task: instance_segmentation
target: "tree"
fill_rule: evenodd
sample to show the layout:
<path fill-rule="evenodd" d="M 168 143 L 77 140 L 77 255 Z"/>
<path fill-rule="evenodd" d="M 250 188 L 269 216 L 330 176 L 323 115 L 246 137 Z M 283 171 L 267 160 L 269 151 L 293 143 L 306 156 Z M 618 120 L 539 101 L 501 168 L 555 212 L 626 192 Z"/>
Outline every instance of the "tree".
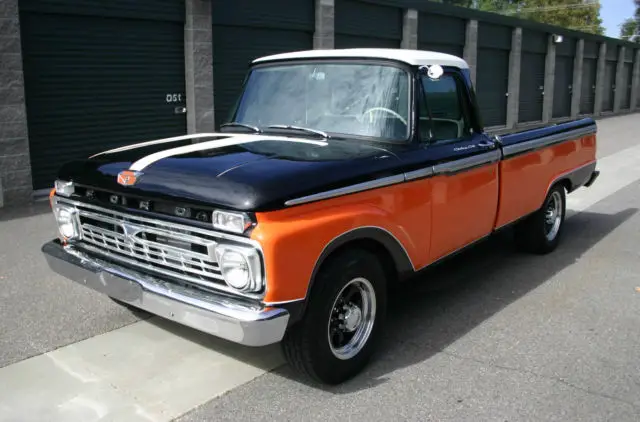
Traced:
<path fill-rule="evenodd" d="M 624 40 L 629 40 L 632 36 L 636 35 L 638 26 L 635 18 L 627 18 L 620 26 L 620 38 Z M 636 37 L 636 42 L 640 43 L 640 37 Z"/>
<path fill-rule="evenodd" d="M 602 20 L 600 16 L 600 4 L 598 1 L 564 0 L 528 0 L 520 13 L 520 17 L 580 31 L 593 33 L 602 35 L 605 31 Z"/>
<path fill-rule="evenodd" d="M 636 33 L 637 37 L 636 39 L 637 41 L 639 37 L 640 39 L 640 0 L 635 0 L 636 8 L 635 14 L 636 28 Z"/>
<path fill-rule="evenodd" d="M 599 34 L 603 35 L 605 31 L 600 14 L 600 5 L 599 0 L 472 0 L 472 6 L 478 9 L 536 21 L 575 30 Z M 442 0 L 451 4 L 464 5 L 470 2 L 462 0 Z M 639 3 L 640 0 L 633 0 Z"/>

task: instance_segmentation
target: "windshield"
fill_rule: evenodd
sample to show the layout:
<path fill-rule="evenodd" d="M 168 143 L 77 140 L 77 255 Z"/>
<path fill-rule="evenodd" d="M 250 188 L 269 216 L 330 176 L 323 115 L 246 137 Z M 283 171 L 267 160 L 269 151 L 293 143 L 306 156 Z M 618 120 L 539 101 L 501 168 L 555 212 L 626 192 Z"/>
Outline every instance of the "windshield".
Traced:
<path fill-rule="evenodd" d="M 249 76 L 236 110 L 234 122 L 251 125 L 263 129 L 273 125 L 288 125 L 323 131 L 328 133 L 382 138 L 390 140 L 405 140 L 408 136 L 409 90 L 409 73 L 399 68 L 390 65 L 347 63 L 316 63 L 277 65 L 254 69 Z"/>

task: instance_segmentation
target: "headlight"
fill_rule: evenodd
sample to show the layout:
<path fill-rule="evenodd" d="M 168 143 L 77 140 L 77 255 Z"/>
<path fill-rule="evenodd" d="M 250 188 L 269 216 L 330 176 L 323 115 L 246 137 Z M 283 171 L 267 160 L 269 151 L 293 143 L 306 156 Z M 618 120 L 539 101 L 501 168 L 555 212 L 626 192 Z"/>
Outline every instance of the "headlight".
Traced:
<path fill-rule="evenodd" d="M 245 230 L 251 226 L 251 221 L 247 214 L 215 210 L 212 215 L 212 220 L 214 228 L 216 228 L 236 233 L 244 233 Z"/>
<path fill-rule="evenodd" d="M 57 194 L 61 196 L 67 197 L 71 196 L 74 192 L 75 188 L 74 189 L 74 184 L 75 183 L 67 181 L 57 180 L 55 182 L 55 189 Z"/>
<path fill-rule="evenodd" d="M 263 281 L 260 258 L 256 249 L 230 245 L 219 244 L 215 249 L 218 264 L 225 281 L 229 286 L 240 291 L 247 292 L 255 292 L 261 290 L 263 286 Z"/>
<path fill-rule="evenodd" d="M 79 233 L 77 221 L 77 210 L 73 207 L 56 203 L 53 206 L 54 215 L 58 225 L 59 232 L 63 239 L 64 240 L 72 240 L 79 237 Z"/>

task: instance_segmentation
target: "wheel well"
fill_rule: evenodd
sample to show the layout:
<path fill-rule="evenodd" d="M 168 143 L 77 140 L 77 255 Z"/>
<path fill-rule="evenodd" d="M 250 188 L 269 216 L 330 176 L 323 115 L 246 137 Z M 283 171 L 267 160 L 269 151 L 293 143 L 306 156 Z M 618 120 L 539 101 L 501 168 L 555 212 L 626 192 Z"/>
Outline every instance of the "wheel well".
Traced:
<path fill-rule="evenodd" d="M 571 192 L 572 190 L 572 183 L 570 179 L 568 178 L 564 178 L 555 183 L 555 185 L 561 185 L 566 189 L 567 193 Z"/>
<path fill-rule="evenodd" d="M 395 261 L 391 252 L 383 243 L 371 238 L 357 238 L 345 242 L 330 251 L 327 255 L 323 257 L 319 264 L 314 270 L 310 281 L 310 285 L 305 300 L 305 304 L 311 295 L 315 284 L 314 282 L 319 272 L 333 259 L 338 256 L 343 252 L 347 250 L 359 249 L 367 251 L 375 255 L 379 260 L 382 265 L 388 281 L 387 285 L 392 286 L 399 280 L 400 276 L 399 268 Z"/>
<path fill-rule="evenodd" d="M 389 284 L 393 284 L 398 278 L 398 269 L 390 252 L 383 244 L 373 239 L 367 238 L 350 240 L 332 251 L 322 264 L 321 267 L 330 259 L 345 250 L 350 249 L 358 249 L 365 250 L 375 255 L 379 258 L 385 272 Z"/>

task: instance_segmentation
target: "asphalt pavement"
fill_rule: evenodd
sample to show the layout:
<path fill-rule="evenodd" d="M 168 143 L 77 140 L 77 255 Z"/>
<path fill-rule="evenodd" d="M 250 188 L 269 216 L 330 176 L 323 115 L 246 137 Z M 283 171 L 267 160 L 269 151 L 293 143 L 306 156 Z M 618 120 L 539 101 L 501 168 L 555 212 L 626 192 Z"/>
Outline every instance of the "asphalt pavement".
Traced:
<path fill-rule="evenodd" d="M 177 420 L 182 421 L 309 420 L 532 421 L 640 421 L 640 254 L 637 241 L 640 227 L 640 114 L 599 120 L 599 167 L 604 171 L 594 186 L 571 195 L 563 242 L 552 255 L 534 256 L 515 252 L 508 230 L 392 292 L 386 337 L 372 364 L 355 379 L 336 387 L 328 388 L 303 381 L 285 365 L 277 347 L 245 349 L 143 313 L 133 313 L 104 297 L 50 273 L 39 247 L 56 233 L 46 202 L 27 208 L 0 211 L 0 421 L 79 420 Z"/>

